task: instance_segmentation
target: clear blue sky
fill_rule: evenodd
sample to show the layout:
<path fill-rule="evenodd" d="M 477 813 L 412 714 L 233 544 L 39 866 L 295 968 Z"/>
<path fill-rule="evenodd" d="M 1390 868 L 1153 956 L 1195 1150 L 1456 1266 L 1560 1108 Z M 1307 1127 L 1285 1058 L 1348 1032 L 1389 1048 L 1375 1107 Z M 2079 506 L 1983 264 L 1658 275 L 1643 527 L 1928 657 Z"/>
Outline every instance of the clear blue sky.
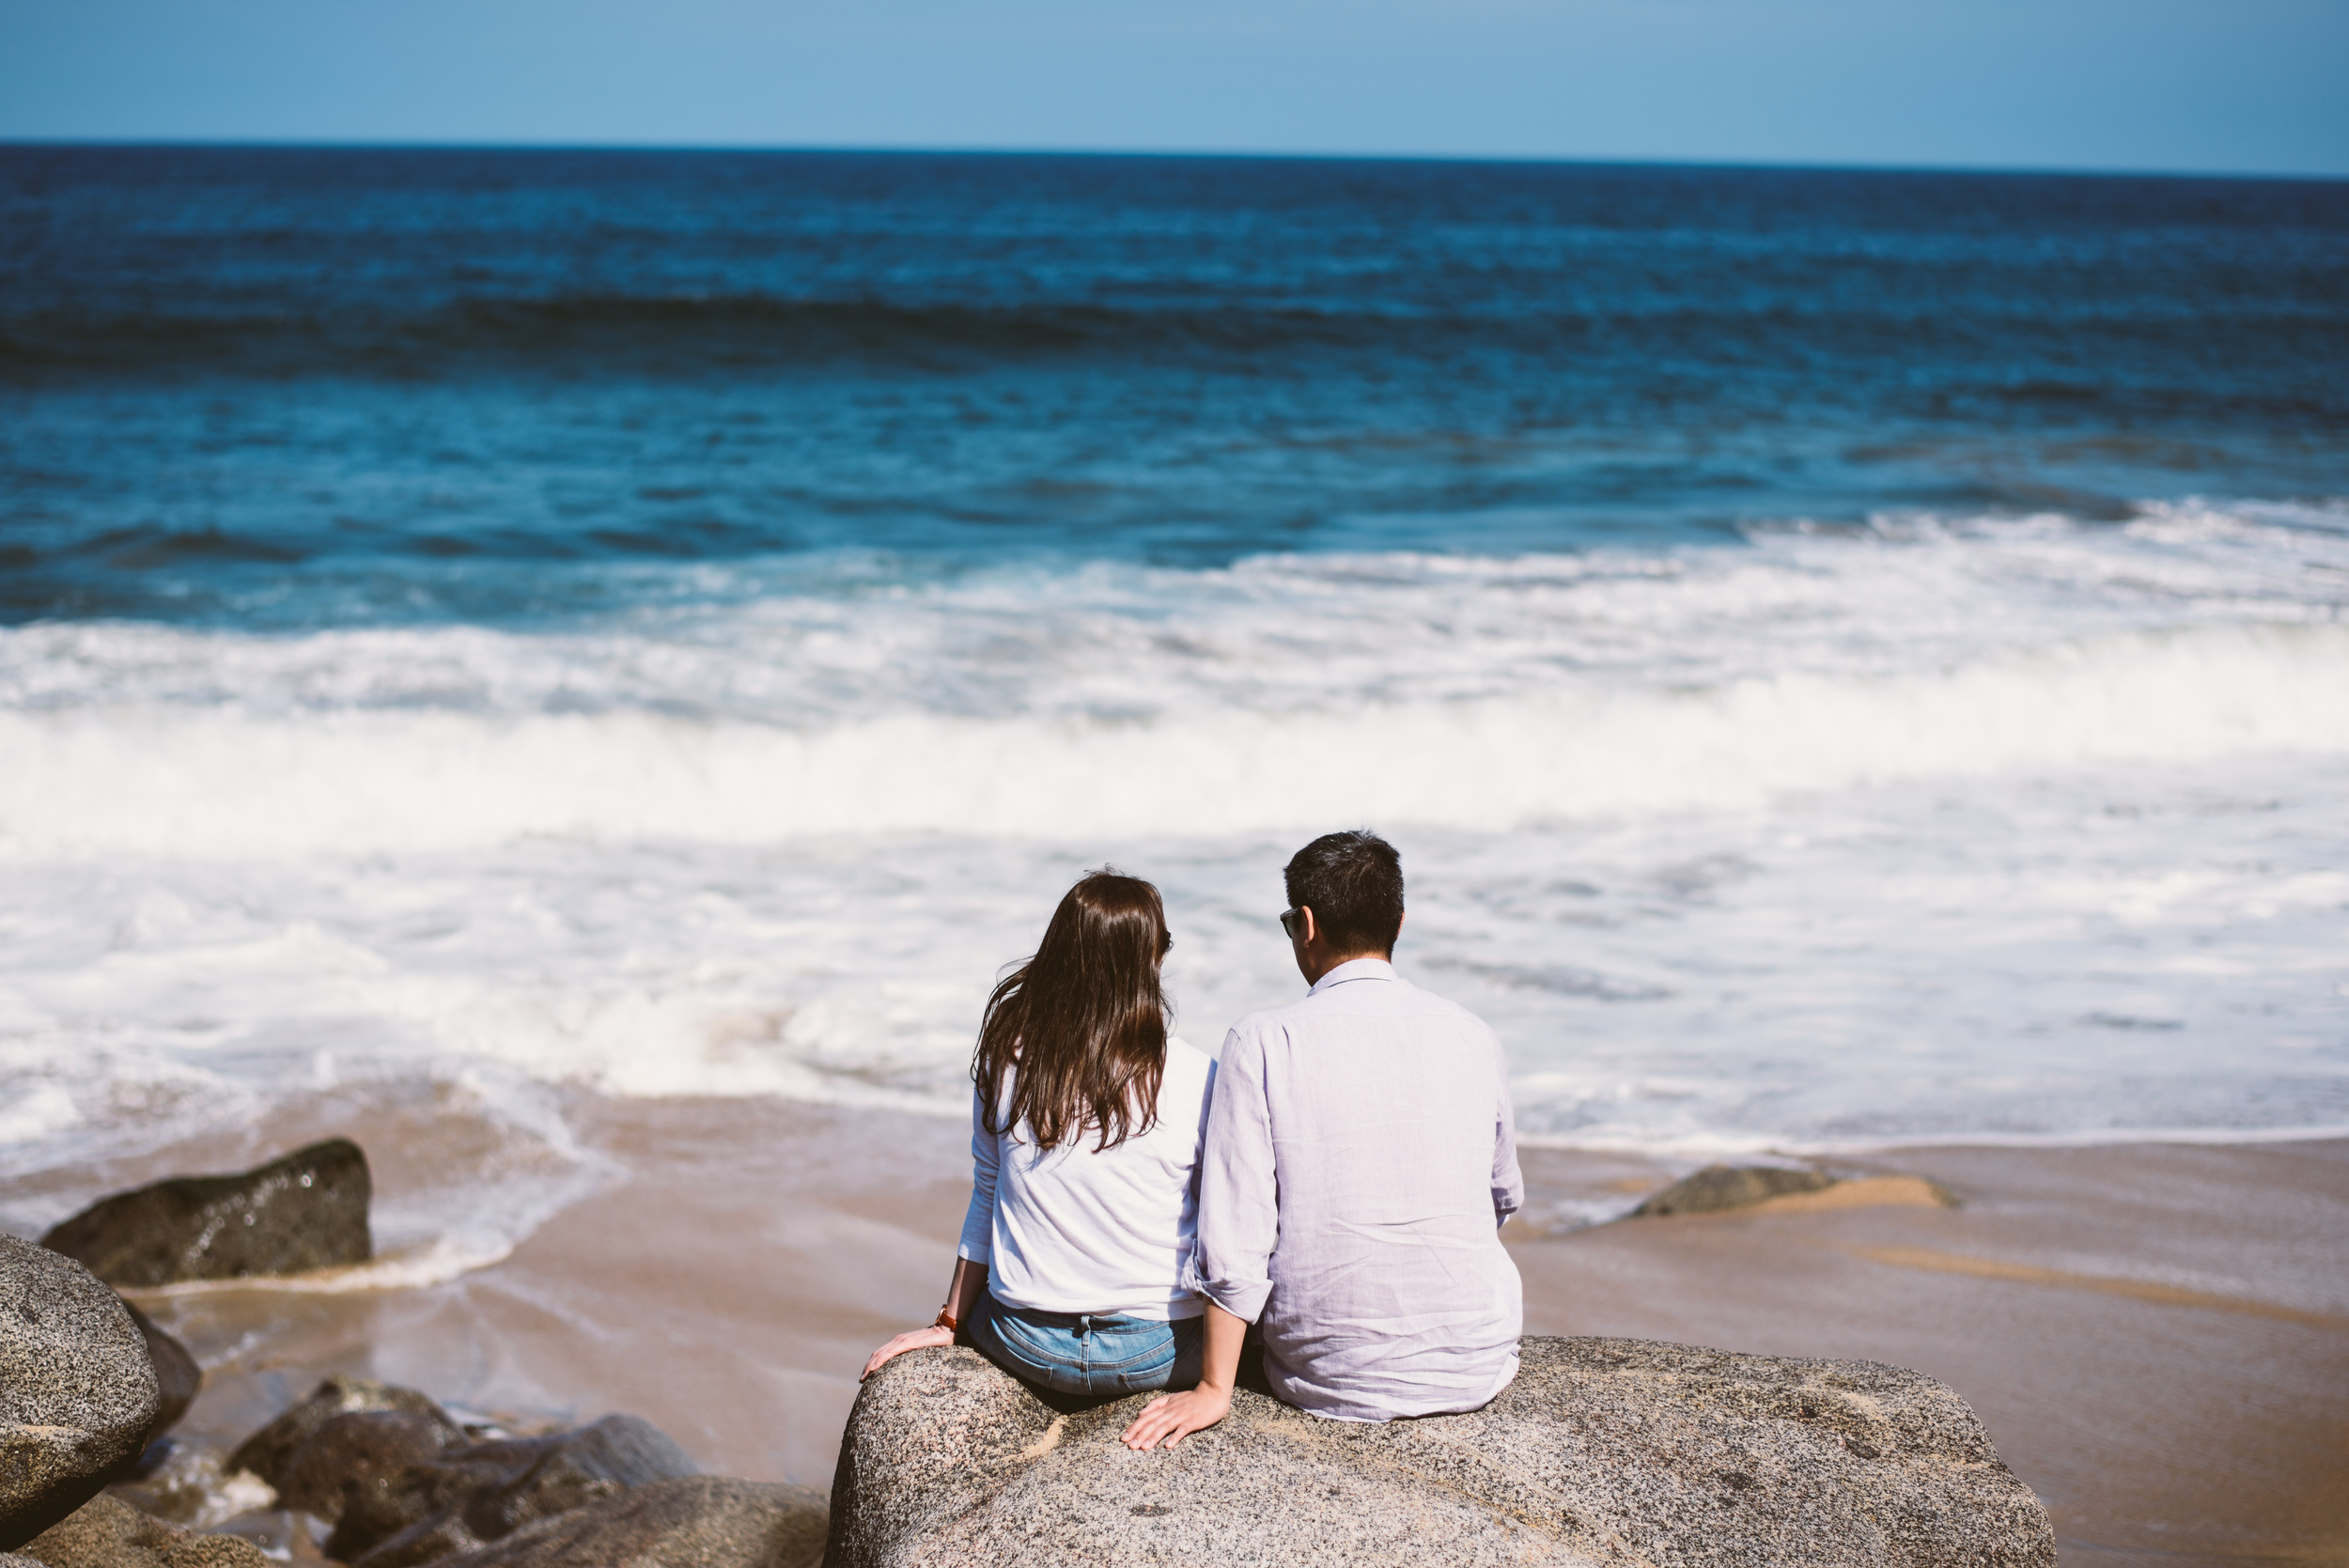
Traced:
<path fill-rule="evenodd" d="M 2349 0 L 0 0 L 0 137 L 517 142 L 1399 153 L 2349 174 Z"/>

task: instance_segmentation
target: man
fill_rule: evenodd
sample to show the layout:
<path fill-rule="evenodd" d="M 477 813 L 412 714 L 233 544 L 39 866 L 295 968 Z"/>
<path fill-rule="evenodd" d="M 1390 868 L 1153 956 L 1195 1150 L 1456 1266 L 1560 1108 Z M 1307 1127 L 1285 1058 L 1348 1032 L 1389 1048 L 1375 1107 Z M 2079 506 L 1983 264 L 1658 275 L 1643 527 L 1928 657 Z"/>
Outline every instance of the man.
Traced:
<path fill-rule="evenodd" d="M 1405 911 L 1399 857 L 1381 838 L 1361 830 L 1316 838 L 1287 864 L 1284 926 L 1310 993 L 1300 1001 L 1245 1017 L 1225 1038 L 1206 1132 L 1194 1268 L 1207 1297 L 1204 1377 L 1195 1390 L 1156 1399 L 1125 1433 L 1128 1445 L 1143 1451 L 1214 1424 L 1227 1413 L 1248 1323 L 1262 1326 L 1265 1373 L 1275 1394 L 1319 1416 L 1363 1421 L 1473 1409 L 1486 1403 L 1516 1375 L 1522 1305 L 1520 1278 L 1496 1233 L 1523 1200 L 1502 1050 L 1489 1029 L 1470 1013 L 1402 981 L 1390 961 Z"/>

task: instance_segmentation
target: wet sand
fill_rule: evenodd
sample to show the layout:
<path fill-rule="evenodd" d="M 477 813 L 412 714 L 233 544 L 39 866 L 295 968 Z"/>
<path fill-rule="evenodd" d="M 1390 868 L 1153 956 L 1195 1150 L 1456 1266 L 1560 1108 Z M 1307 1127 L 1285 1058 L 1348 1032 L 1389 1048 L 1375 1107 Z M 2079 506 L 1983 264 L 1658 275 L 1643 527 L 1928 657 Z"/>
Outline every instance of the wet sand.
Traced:
<path fill-rule="evenodd" d="M 2083 1150 L 1927 1149 L 1848 1163 L 1937 1179 L 1965 1200 L 1955 1211 L 1932 1204 L 1917 1184 L 1887 1183 L 1747 1212 L 1567 1228 L 1574 1205 L 1659 1187 L 1672 1172 L 1638 1157 L 1530 1150 L 1528 1224 L 1513 1226 L 1531 1333 L 1638 1335 L 1769 1353 L 1886 1359 L 1944 1378 L 1975 1406 L 2011 1466 L 2049 1502 L 2069 1564 L 2349 1563 L 2349 1141 L 2222 1147 L 2137 1145 Z M 826 1485 L 861 1360 L 874 1343 L 936 1311 L 968 1188 L 961 1127 L 944 1120 L 755 1101 L 611 1101 L 583 1095 L 567 1109 L 574 1128 L 627 1173 L 545 1224 L 505 1261 L 438 1286 L 342 1295 L 242 1290 L 140 1297 L 207 1365 L 209 1385 L 181 1430 L 190 1442 L 226 1447 L 330 1371 L 354 1371 L 423 1388 L 471 1411 L 527 1423 L 631 1409 L 668 1429 L 709 1469 Z M 401 1180 L 403 1161 L 388 1147 L 377 1159 L 380 1187 Z"/>
<path fill-rule="evenodd" d="M 2349 1142 L 2244 1147 L 2135 1146 L 2060 1151 L 1937 1147 L 1859 1163 L 1927 1174 L 1955 1190 L 1965 1206 L 1836 1207 L 1779 1201 L 1779 1210 L 1630 1221 L 1517 1245 L 1532 1333 L 1622 1333 L 1777 1354 L 1870 1358 L 1917 1368 L 1952 1385 L 1984 1420 L 2003 1457 L 2049 1504 L 2067 1564 L 2349 1563 Z M 1529 1173 L 1538 1185 L 1588 1181 L 1588 1157 L 1532 1156 Z"/>

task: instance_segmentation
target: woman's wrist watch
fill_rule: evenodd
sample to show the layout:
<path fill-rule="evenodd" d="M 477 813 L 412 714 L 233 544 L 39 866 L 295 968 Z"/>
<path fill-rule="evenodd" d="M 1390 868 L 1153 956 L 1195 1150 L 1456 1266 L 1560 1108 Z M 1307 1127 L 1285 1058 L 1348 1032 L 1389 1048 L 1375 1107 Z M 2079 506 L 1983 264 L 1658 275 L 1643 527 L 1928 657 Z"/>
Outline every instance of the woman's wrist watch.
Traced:
<path fill-rule="evenodd" d="M 941 1307 L 931 1327 L 947 1328 L 951 1332 L 959 1334 L 960 1321 L 953 1314 L 951 1303 Z"/>

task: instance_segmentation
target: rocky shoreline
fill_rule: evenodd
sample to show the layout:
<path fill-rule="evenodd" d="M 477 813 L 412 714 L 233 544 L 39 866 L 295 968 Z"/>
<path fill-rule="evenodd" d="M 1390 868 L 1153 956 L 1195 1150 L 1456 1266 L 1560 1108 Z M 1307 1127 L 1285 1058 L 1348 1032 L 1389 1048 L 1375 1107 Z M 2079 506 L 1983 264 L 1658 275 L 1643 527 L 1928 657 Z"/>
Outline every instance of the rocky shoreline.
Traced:
<path fill-rule="evenodd" d="M 203 1374 L 189 1351 L 116 1290 L 289 1275 L 368 1262 L 371 1174 L 357 1144 L 335 1138 L 238 1173 L 176 1178 L 105 1198 L 48 1231 L 39 1245 L 0 1234 L 0 1568 L 259 1568 L 273 1557 L 245 1534 L 191 1529 L 229 1506 L 231 1518 L 283 1514 L 288 1539 L 275 1554 L 382 1568 L 530 1568 L 625 1562 L 706 1564 L 712 1568 L 814 1568 L 828 1526 L 825 1496 L 806 1487 L 706 1475 L 673 1439 L 642 1418 L 614 1414 L 577 1429 L 521 1434 L 459 1420 L 424 1392 L 357 1377 L 332 1375 L 223 1457 L 179 1450 L 167 1435 L 194 1401 Z"/>
<path fill-rule="evenodd" d="M 637 1417 L 615 1414 L 576 1429 L 521 1436 L 461 1423 L 423 1392 L 360 1378 L 333 1375 L 217 1463 L 176 1467 L 166 1430 L 193 1399 L 193 1358 L 75 1261 L 17 1238 L 0 1234 L 0 1568 L 262 1568 L 273 1559 L 246 1535 L 192 1529 L 170 1516 L 201 1517 L 215 1492 L 293 1517 L 311 1557 L 369 1568 L 530 1568 L 627 1562 L 714 1568 L 812 1568 L 821 1560 L 829 1514 L 824 1495 L 807 1487 L 705 1475 L 666 1434 Z"/>
<path fill-rule="evenodd" d="M 618 1414 L 567 1430 L 518 1430 L 453 1413 L 424 1392 L 350 1375 L 331 1375 L 223 1456 L 177 1447 L 167 1436 L 201 1384 L 194 1357 L 114 1290 L 365 1263 L 368 1172 L 357 1146 L 335 1139 L 237 1175 L 179 1178 L 103 1200 L 32 1242 L 0 1239 L 0 1568 L 256 1568 L 270 1560 L 336 1561 L 361 1568 L 534 1568 L 612 1563 L 748 1568 L 1066 1561 L 1486 1561 L 2015 1565 L 2053 1564 L 2053 1536 L 2038 1499 L 1999 1461 L 1974 1414 L 1947 1387 L 1892 1366 L 1746 1356 L 1632 1341 L 1527 1339 L 1518 1381 L 1485 1411 L 1368 1428 L 1316 1421 L 1245 1389 L 1230 1421 L 1174 1452 L 1132 1456 L 1112 1439 L 1134 1400 L 1090 1410 L 1058 1410 L 966 1349 L 906 1356 L 865 1387 L 849 1417 L 832 1496 L 806 1487 L 708 1475 L 651 1421 Z M 1816 1201 L 1833 1178 L 1710 1172 L 1658 1198 L 1662 1214 L 1738 1202 Z"/>

